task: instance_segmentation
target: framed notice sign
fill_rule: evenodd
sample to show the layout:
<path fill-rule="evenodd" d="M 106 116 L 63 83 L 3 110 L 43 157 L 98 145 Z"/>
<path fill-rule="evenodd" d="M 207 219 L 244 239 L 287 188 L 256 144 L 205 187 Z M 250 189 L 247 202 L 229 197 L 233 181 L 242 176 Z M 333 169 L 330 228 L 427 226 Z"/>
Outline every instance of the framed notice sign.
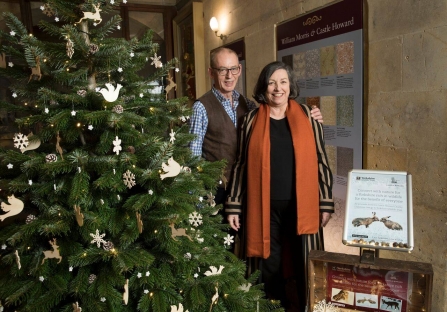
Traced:
<path fill-rule="evenodd" d="M 413 238 L 412 197 L 412 184 L 411 175 L 405 172 L 354 169 L 349 172 L 346 205 L 346 213 L 343 237 L 343 243 L 350 246 L 387 249 L 406 251 L 411 251 L 414 245 Z"/>

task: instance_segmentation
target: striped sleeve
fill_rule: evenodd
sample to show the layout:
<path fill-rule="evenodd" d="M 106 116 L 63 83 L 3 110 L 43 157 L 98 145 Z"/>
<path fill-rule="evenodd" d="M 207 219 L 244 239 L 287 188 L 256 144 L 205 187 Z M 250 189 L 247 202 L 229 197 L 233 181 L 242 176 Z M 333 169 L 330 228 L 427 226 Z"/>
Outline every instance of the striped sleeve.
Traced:
<path fill-rule="evenodd" d="M 307 115 L 312 126 L 314 134 L 317 152 L 318 161 L 318 165 L 320 204 L 320 212 L 325 212 L 334 213 L 334 204 L 332 192 L 333 182 L 333 178 L 325 148 L 323 129 L 322 124 L 314 120 L 310 115 L 310 108 L 306 105 L 300 104 Z"/>
<path fill-rule="evenodd" d="M 232 179 L 230 185 L 229 195 L 225 205 L 225 214 L 241 214 L 243 209 L 242 204 L 246 191 L 247 184 L 246 181 L 246 170 L 248 146 L 251 133 L 253 120 L 258 110 L 254 109 L 247 114 L 244 118 L 239 131 L 237 151 L 237 157 L 233 169 Z"/>

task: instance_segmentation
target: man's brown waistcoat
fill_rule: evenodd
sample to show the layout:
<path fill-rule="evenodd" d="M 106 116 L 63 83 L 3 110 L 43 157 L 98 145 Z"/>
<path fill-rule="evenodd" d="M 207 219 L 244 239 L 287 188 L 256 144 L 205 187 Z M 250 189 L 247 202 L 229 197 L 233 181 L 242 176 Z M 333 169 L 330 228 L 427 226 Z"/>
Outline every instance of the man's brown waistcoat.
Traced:
<path fill-rule="evenodd" d="M 216 161 L 226 159 L 227 163 L 225 174 L 226 180 L 230 182 L 230 178 L 233 164 L 235 160 L 237 148 L 237 129 L 221 104 L 212 91 L 209 91 L 198 99 L 206 109 L 208 120 L 208 124 L 207 131 L 205 135 L 202 147 L 202 157 L 209 161 Z M 240 94 L 239 99 L 239 104 L 236 110 L 237 116 L 237 125 L 239 126 L 242 122 L 242 117 L 249 111 L 244 97 Z"/>

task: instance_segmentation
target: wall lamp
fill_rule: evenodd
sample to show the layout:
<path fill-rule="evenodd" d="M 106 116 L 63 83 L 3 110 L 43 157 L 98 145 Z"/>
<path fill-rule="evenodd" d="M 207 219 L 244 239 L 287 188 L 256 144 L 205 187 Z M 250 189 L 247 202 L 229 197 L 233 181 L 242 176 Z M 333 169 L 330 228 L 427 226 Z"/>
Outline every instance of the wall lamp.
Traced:
<path fill-rule="evenodd" d="M 216 17 L 212 17 L 210 20 L 210 27 L 217 37 L 218 37 L 222 40 L 223 40 L 228 36 L 221 34 L 219 35 L 217 34 L 219 29 L 218 21 L 217 21 Z"/>

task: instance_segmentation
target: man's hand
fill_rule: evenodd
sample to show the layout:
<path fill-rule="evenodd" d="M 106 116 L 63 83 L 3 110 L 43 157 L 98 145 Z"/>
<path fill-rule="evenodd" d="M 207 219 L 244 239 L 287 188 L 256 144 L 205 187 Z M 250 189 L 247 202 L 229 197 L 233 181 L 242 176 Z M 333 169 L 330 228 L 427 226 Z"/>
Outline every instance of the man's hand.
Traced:
<path fill-rule="evenodd" d="M 325 227 L 331 218 L 331 213 L 326 212 L 322 212 L 321 215 L 321 224 L 324 228 Z"/>
<path fill-rule="evenodd" d="M 323 117 L 320 110 L 316 105 L 312 105 L 311 116 L 315 120 L 321 123 L 323 123 Z"/>
<path fill-rule="evenodd" d="M 240 227 L 239 219 L 239 215 L 228 215 L 227 218 L 228 222 L 232 228 L 233 229 L 237 232 Z"/>

